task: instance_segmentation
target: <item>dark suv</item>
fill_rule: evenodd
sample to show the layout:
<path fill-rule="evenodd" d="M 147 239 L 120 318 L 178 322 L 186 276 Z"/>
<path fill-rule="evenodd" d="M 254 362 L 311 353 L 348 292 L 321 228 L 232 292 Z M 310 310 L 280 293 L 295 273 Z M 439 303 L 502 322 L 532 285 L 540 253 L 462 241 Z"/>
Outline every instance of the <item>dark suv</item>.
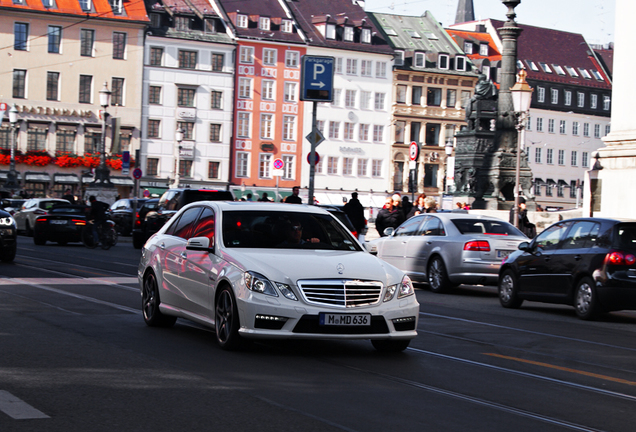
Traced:
<path fill-rule="evenodd" d="M 507 257 L 501 267 L 499 275 L 499 298 L 503 307 L 519 308 L 524 300 L 572 305 L 580 319 L 592 319 L 602 312 L 636 309 L 636 221 L 599 218 L 581 218 L 560 221 L 547 228 L 530 242 L 519 243 L 518 249 Z"/>
<path fill-rule="evenodd" d="M 148 211 L 143 220 L 140 219 L 140 224 L 136 226 L 133 232 L 133 247 L 140 249 L 150 236 L 157 232 L 168 220 L 184 206 L 193 202 L 200 201 L 233 201 L 234 197 L 230 191 L 222 190 L 177 188 L 167 190 L 159 199 L 156 209 Z"/>

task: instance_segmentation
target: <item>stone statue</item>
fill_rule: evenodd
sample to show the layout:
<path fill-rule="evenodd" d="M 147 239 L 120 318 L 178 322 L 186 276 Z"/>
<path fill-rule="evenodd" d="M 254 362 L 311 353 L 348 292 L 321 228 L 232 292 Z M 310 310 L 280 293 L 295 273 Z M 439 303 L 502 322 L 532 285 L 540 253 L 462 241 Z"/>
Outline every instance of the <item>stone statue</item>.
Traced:
<path fill-rule="evenodd" d="M 465 109 L 466 113 L 466 119 L 469 120 L 471 115 L 474 102 L 480 100 L 496 100 L 497 98 L 498 92 L 496 87 L 491 80 L 487 79 L 486 75 L 480 72 L 478 76 L 478 81 L 475 87 L 475 92 L 468 102 Z"/>

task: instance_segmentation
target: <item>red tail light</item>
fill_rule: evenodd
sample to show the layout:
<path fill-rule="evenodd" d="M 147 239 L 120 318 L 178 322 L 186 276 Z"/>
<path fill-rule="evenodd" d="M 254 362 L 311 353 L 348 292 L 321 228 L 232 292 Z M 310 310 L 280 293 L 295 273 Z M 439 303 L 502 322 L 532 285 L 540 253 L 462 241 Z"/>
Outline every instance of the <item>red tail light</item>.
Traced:
<path fill-rule="evenodd" d="M 86 221 L 85 220 L 77 219 L 72 219 L 72 223 L 78 226 L 84 226 L 86 225 Z"/>
<path fill-rule="evenodd" d="M 37 218 L 35 222 L 37 224 L 47 223 L 49 221 L 45 218 Z"/>
<path fill-rule="evenodd" d="M 135 225 L 141 225 L 140 217 L 139 212 L 136 212 L 135 219 Z"/>
<path fill-rule="evenodd" d="M 490 246 L 488 242 L 489 241 L 468 241 L 464 246 L 464 250 L 471 251 L 483 251 L 485 252 L 490 251 Z"/>
<path fill-rule="evenodd" d="M 351 231 L 354 237 L 357 238 L 358 238 L 358 232 L 354 230 L 355 231 Z"/>
<path fill-rule="evenodd" d="M 606 260 L 609 264 L 616 265 L 633 265 L 636 261 L 636 257 L 632 254 L 626 254 L 622 252 L 618 251 L 614 251 L 607 255 Z"/>

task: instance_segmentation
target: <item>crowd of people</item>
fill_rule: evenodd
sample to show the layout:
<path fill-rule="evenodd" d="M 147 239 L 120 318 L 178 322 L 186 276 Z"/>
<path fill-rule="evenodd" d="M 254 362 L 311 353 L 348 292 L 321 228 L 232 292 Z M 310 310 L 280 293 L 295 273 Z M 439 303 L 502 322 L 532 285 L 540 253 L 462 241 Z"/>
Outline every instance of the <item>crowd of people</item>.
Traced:
<path fill-rule="evenodd" d="M 437 213 L 437 203 L 435 199 L 423 193 L 418 195 L 414 203 L 411 203 L 407 195 L 402 197 L 398 192 L 391 196 L 387 197 L 385 205 L 379 211 L 375 221 L 376 228 L 380 236 L 385 236 L 385 231 L 387 227 L 396 228 L 404 221 L 414 216 L 424 213 Z"/>

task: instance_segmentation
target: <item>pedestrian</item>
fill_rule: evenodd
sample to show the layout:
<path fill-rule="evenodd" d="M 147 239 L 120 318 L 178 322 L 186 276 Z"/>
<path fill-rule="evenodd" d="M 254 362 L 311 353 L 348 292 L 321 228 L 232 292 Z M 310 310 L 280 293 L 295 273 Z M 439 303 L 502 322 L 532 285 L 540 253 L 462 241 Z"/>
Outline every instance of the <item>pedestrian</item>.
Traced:
<path fill-rule="evenodd" d="M 366 220 L 364 214 L 364 208 L 358 199 L 358 193 L 354 191 L 351 195 L 351 199 L 344 205 L 343 209 L 349 218 L 355 229 L 359 235 L 365 227 Z"/>
<path fill-rule="evenodd" d="M 284 201 L 285 203 L 298 204 L 302 204 L 302 200 L 299 196 L 299 186 L 294 186 L 292 189 L 292 195 L 288 196 Z"/>
<path fill-rule="evenodd" d="M 527 216 L 527 212 L 526 201 L 524 197 L 519 197 L 519 202 L 517 218 L 518 216 L 518 229 L 522 232 L 529 238 L 534 238 L 536 235 L 536 225 L 530 222 Z M 514 204 L 511 208 L 509 218 L 509 222 L 514 225 L 515 215 L 515 207 Z"/>
<path fill-rule="evenodd" d="M 267 192 L 263 192 L 261 198 L 257 201 L 262 202 L 268 202 L 270 201 L 268 197 L 268 193 Z"/>
<path fill-rule="evenodd" d="M 381 237 L 386 236 L 384 232 L 388 227 L 396 228 L 406 219 L 401 206 L 401 199 L 400 195 L 396 193 L 387 200 L 387 204 L 381 209 L 376 220 L 376 228 Z"/>
<path fill-rule="evenodd" d="M 253 197 L 251 193 L 249 193 L 248 192 L 246 201 L 250 202 L 254 201 L 253 200 L 252 196 Z"/>
<path fill-rule="evenodd" d="M 432 197 L 429 196 L 424 199 L 425 213 L 437 213 L 437 205 L 436 200 Z"/>
<path fill-rule="evenodd" d="M 418 196 L 415 201 L 415 204 L 405 218 L 408 219 L 421 213 L 424 213 L 426 210 L 424 203 L 426 196 L 425 192 L 419 195 Z"/>
<path fill-rule="evenodd" d="M 412 207 L 413 209 L 414 204 L 410 202 L 409 198 L 406 195 L 402 197 L 402 208 L 405 215 L 408 215 L 411 211 Z"/>
<path fill-rule="evenodd" d="M 75 198 L 73 194 L 72 193 L 71 189 L 66 189 L 65 193 L 61 198 L 66 200 L 70 202 L 70 204 L 75 204 Z"/>

